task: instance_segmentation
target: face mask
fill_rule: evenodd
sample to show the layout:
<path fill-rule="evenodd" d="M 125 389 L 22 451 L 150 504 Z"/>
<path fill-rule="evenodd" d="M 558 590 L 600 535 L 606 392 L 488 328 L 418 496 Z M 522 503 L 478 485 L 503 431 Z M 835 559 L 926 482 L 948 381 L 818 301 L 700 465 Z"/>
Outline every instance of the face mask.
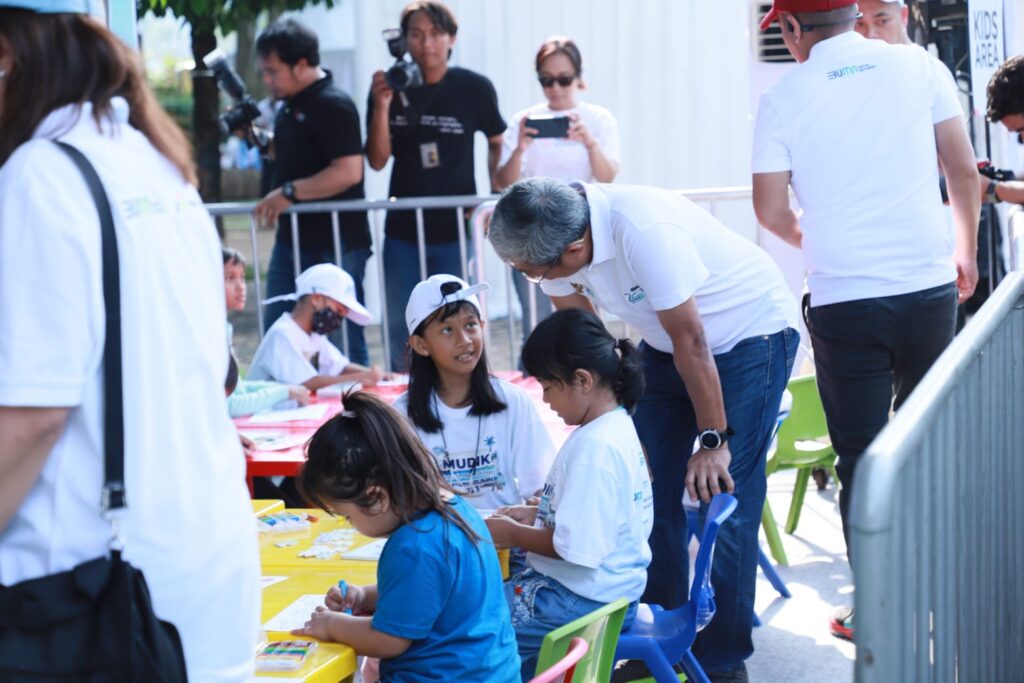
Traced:
<path fill-rule="evenodd" d="M 312 322 L 313 332 L 322 335 L 327 335 L 338 330 L 341 326 L 344 318 L 327 306 L 318 310 L 314 311 Z"/>

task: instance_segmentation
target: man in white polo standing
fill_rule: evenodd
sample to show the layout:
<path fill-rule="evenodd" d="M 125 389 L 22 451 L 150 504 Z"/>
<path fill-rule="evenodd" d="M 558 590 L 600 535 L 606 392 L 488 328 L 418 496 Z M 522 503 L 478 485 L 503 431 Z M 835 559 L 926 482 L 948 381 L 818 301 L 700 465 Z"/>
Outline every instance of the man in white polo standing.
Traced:
<path fill-rule="evenodd" d="M 803 252 L 809 292 L 806 320 L 813 345 L 818 384 L 838 462 L 841 517 L 849 544 L 848 514 L 858 459 L 887 421 L 893 404 L 897 410 L 954 335 L 957 302 L 969 298 L 977 282 L 976 252 L 979 207 L 977 171 L 956 92 L 942 64 L 917 47 L 864 39 L 853 30 L 858 14 L 855 0 L 776 0 L 761 28 L 778 19 L 788 49 L 799 64 L 761 96 L 755 130 L 753 166 L 754 208 L 762 225 Z M 832 622 L 833 635 L 853 638 L 853 610 L 843 607 Z M 945 171 L 954 220 L 951 226 L 944 213 L 938 186 L 939 161 Z M 788 189 L 792 188 L 804 213 L 799 217 L 790 207 Z"/>
<path fill-rule="evenodd" d="M 706 503 L 723 490 L 735 493 L 737 509 L 720 529 L 712 572 L 717 612 L 710 624 L 699 634 L 692 649 L 713 683 L 746 683 L 745 661 L 754 651 L 751 635 L 758 552 L 758 531 L 766 492 L 765 457 L 798 345 L 797 308 L 776 265 L 765 252 L 677 193 L 648 187 L 563 182 L 552 178 L 534 177 L 517 182 L 504 192 L 494 211 L 488 235 L 498 255 L 550 295 L 556 308 L 600 308 L 621 317 L 644 337 L 639 349 L 647 386 L 632 418 L 652 469 L 655 522 L 649 539 L 652 555 L 642 601 L 674 609 L 688 600 L 688 526 L 682 506 L 683 487 Z"/>

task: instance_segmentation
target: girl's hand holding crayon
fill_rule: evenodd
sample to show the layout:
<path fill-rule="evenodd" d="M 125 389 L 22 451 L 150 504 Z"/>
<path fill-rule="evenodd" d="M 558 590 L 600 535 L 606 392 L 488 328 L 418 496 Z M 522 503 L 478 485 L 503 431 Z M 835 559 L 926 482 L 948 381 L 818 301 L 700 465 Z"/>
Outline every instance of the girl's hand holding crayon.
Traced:
<path fill-rule="evenodd" d="M 366 593 L 364 589 L 360 586 L 352 585 L 347 585 L 347 590 L 343 593 L 338 585 L 333 585 L 327 592 L 325 598 L 325 603 L 328 610 L 335 612 L 348 612 L 352 614 L 360 614 L 364 612 L 363 606 Z"/>

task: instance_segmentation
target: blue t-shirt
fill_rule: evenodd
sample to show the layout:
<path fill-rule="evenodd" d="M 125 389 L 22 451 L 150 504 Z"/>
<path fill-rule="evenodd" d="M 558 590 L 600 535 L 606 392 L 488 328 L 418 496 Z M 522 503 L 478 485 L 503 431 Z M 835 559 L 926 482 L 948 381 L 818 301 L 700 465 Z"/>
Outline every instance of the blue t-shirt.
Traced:
<path fill-rule="evenodd" d="M 450 505 L 482 539 L 476 544 L 459 528 L 434 511 L 396 530 L 385 545 L 378 564 L 378 602 L 372 625 L 375 630 L 414 641 L 407 651 L 395 658 L 380 661 L 381 682 L 393 683 L 446 681 L 520 682 L 520 664 L 515 637 L 503 591 L 501 570 L 489 531 L 478 513 L 460 497 L 454 497 Z"/>

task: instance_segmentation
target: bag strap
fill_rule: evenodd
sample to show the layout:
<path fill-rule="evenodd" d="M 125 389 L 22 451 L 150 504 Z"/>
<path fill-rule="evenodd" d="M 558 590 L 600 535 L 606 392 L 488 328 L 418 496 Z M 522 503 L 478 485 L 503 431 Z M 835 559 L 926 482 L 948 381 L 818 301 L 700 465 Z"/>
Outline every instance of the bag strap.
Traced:
<path fill-rule="evenodd" d="M 101 232 L 103 293 L 106 319 L 103 359 L 104 375 L 104 473 L 104 484 L 101 501 L 102 514 L 126 507 L 124 476 L 124 439 L 120 297 L 119 260 L 115 228 L 109 201 L 101 181 L 92 165 L 81 151 L 66 142 L 56 141 L 57 145 L 70 157 L 85 179 L 99 215 Z"/>

